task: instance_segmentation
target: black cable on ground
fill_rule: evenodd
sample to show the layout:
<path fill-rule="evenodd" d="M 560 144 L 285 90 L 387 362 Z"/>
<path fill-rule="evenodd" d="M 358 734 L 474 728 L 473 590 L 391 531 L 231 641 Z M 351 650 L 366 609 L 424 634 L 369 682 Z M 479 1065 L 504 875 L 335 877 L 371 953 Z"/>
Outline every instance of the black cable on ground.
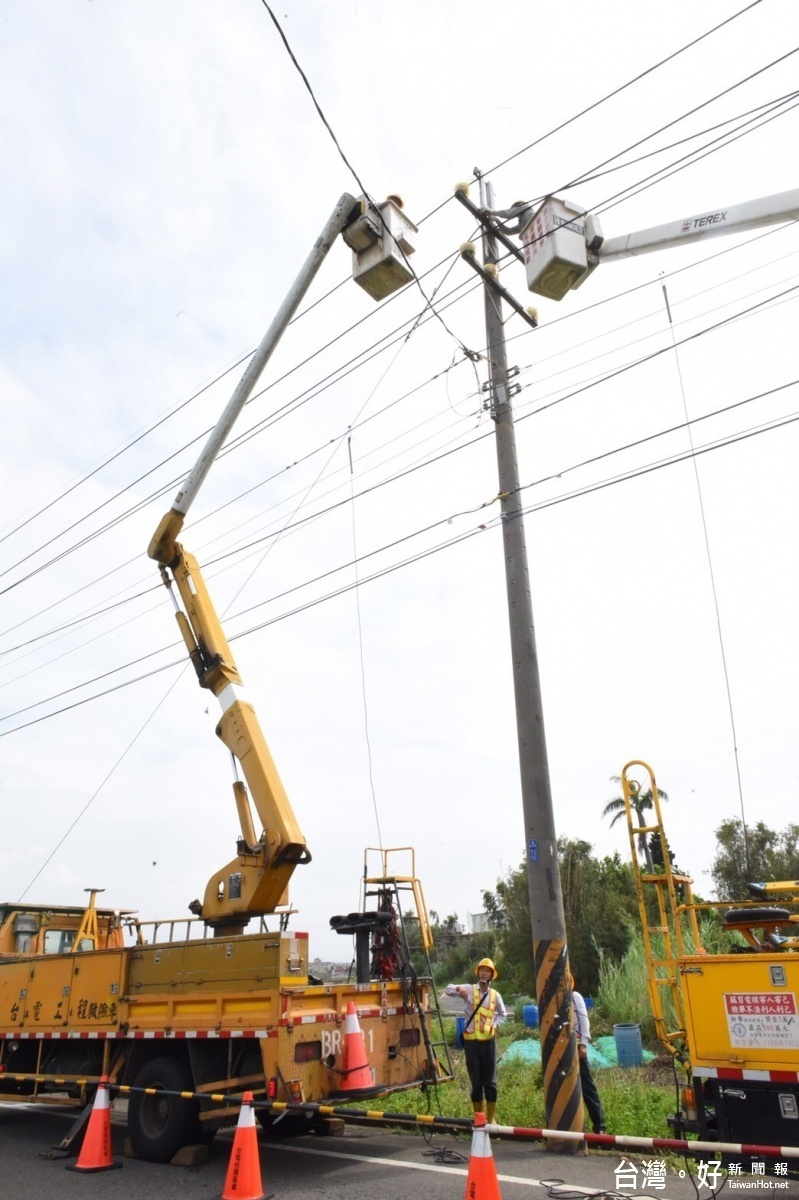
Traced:
<path fill-rule="evenodd" d="M 468 1161 L 468 1156 L 443 1145 L 437 1146 L 433 1146 L 428 1135 L 427 1131 L 424 1132 L 425 1141 L 429 1143 L 429 1148 L 421 1152 L 424 1157 L 432 1157 L 434 1163 L 444 1165 L 459 1165 Z"/>

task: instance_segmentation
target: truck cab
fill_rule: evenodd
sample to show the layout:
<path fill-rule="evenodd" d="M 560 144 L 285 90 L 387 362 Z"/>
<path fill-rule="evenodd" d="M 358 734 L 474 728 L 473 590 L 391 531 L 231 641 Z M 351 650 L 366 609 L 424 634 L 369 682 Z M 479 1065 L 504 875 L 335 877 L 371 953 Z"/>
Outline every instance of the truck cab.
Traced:
<path fill-rule="evenodd" d="M 84 929 L 85 908 L 74 906 L 53 906 L 7 902 L 0 905 L 0 959 L 27 957 L 123 947 L 122 911 L 96 908 L 97 940 Z M 78 932 L 82 934 L 76 944 Z"/>

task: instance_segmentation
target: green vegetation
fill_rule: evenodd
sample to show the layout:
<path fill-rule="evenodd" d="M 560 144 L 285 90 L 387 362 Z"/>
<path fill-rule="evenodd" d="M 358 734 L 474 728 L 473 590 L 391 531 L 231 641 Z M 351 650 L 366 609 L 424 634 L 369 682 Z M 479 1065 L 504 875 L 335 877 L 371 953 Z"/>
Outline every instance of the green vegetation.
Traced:
<path fill-rule="evenodd" d="M 711 874 L 720 899 L 735 901 L 748 898 L 747 883 L 752 882 L 799 880 L 799 824 L 789 824 L 780 832 L 772 830 L 759 820 L 754 826 L 747 826 L 745 845 L 741 820 L 724 820 L 716 831 L 717 853 L 711 869 Z"/>
<path fill-rule="evenodd" d="M 651 787 L 644 792 L 638 791 L 633 795 L 631 802 L 635 811 L 638 827 L 646 826 L 646 812 L 654 812 L 654 797 Z M 610 823 L 611 827 L 626 817 L 626 808 L 624 796 L 620 794 L 610 800 L 605 806 L 602 813 L 603 817 L 612 816 Z M 654 861 L 651 847 L 646 835 L 642 833 L 638 835 L 638 847 L 639 853 L 644 860 L 648 871 L 652 873 Z M 658 788 L 658 796 L 661 801 L 668 801 L 668 793 Z M 610 781 L 619 786 L 622 782 L 620 776 L 612 776 Z"/>
<path fill-rule="evenodd" d="M 642 1037 L 644 1044 L 657 1053 L 662 1049 L 656 1037 L 646 978 L 646 965 L 642 933 L 637 925 L 630 925 L 628 946 L 622 959 L 618 961 L 605 954 L 601 955 L 600 980 L 592 1022 L 592 1035 L 596 1036 L 613 1031 L 613 1025 L 619 1023 L 639 1023 L 642 1027 Z M 732 947 L 745 945 L 744 940 L 738 933 L 724 930 L 717 913 L 709 912 L 699 917 L 700 942 L 707 953 L 728 953 Z M 661 990 L 661 1002 L 667 1027 L 674 1030 L 678 1023 L 672 1007 L 671 995 L 667 987 Z M 653 938 L 654 953 L 659 957 L 663 954 L 662 939 Z M 692 953 L 694 948 L 688 935 L 685 947 L 687 953 Z"/>
<path fill-rule="evenodd" d="M 590 843 L 581 840 L 560 838 L 558 847 L 566 924 L 569 936 L 569 951 L 572 970 L 580 991 L 585 995 L 595 994 L 599 984 L 600 964 L 603 955 L 617 962 L 622 959 L 629 942 L 631 925 L 638 917 L 632 867 L 617 854 L 598 859 L 592 855 Z M 483 891 L 485 909 L 496 932 L 495 960 L 499 971 L 500 987 L 504 998 L 535 993 L 532 957 L 532 939 L 526 869 L 524 863 L 497 882 L 495 891 Z"/>
<path fill-rule="evenodd" d="M 667 1117 L 677 1109 L 673 1063 L 657 1040 L 646 981 L 645 960 L 632 866 L 617 855 L 596 858 L 588 841 L 561 838 L 558 847 L 570 960 L 579 991 L 596 999 L 591 1019 L 593 1037 L 612 1034 L 615 1023 L 639 1023 L 644 1045 L 660 1056 L 649 1066 L 624 1070 L 616 1068 L 598 1071 L 597 1080 L 611 1133 L 661 1137 L 668 1132 Z M 490 930 L 472 935 L 461 933 L 457 913 L 443 919 L 431 912 L 435 949 L 432 974 L 439 989 L 451 982 L 472 980 L 475 961 L 487 955 L 497 963 L 499 991 L 518 1016 L 503 1029 L 499 1042 L 500 1054 L 514 1040 L 535 1036 L 522 1025 L 522 1009 L 535 995 L 526 866 L 522 864 L 482 894 Z M 799 879 L 799 825 L 790 825 L 779 834 L 759 822 L 748 830 L 749 870 L 746 874 L 740 821 L 728 820 L 718 829 L 713 878 L 722 898 L 746 899 L 748 880 Z M 541 1128 L 545 1120 L 540 1067 L 518 1061 L 499 1064 L 499 1122 Z M 461 1051 L 454 1051 L 455 1079 L 432 1093 L 401 1093 L 384 1101 L 385 1110 L 400 1112 L 434 1111 L 453 1116 L 470 1117 L 469 1086 Z M 701 945 L 710 953 L 723 953 L 743 942 L 739 934 L 724 931 L 717 911 L 699 913 Z M 647 848 L 654 871 L 662 870 L 663 848 L 651 838 Z M 663 988 L 662 999 L 667 1026 L 676 1028 L 669 989 Z M 618 815 L 618 797 L 605 805 L 605 815 Z M 646 792 L 639 798 L 643 815 L 652 804 Z M 405 917 L 409 941 L 413 941 L 412 918 Z M 423 972 L 426 966 L 415 956 L 416 968 Z M 451 1036 L 454 1043 L 455 1020 L 450 1018 Z"/>
<path fill-rule="evenodd" d="M 592 1033 L 594 1037 L 601 1033 L 611 1033 L 615 1023 L 633 1023 L 644 1024 L 648 1018 L 649 1026 L 641 1031 L 649 1042 L 653 1033 L 653 1021 L 647 985 L 645 956 L 642 936 L 638 928 L 630 927 L 628 946 L 620 962 L 605 954 L 601 956 L 600 981 L 592 1023 Z"/>
<path fill-rule="evenodd" d="M 596 1072 L 595 1078 L 602 1097 L 609 1132 L 648 1137 L 665 1136 L 669 1130 L 665 1119 L 675 1110 L 675 1088 L 671 1064 L 661 1060 L 646 1067 L 625 1069 L 611 1068 Z M 504 1064 L 501 1060 L 498 1070 L 499 1097 L 497 1115 L 498 1123 L 535 1128 L 545 1127 L 545 1115 L 541 1067 L 517 1061 Z M 427 1092 L 401 1092 L 377 1102 L 374 1106 L 384 1112 L 422 1113 L 429 1111 L 455 1117 L 472 1117 L 472 1107 L 469 1096 L 469 1084 L 462 1051 L 452 1050 L 455 1079 Z M 513 1021 L 499 1037 L 499 1054 L 518 1037 L 529 1036 L 520 1023 Z M 451 1023 L 454 1040 L 454 1019 Z"/>

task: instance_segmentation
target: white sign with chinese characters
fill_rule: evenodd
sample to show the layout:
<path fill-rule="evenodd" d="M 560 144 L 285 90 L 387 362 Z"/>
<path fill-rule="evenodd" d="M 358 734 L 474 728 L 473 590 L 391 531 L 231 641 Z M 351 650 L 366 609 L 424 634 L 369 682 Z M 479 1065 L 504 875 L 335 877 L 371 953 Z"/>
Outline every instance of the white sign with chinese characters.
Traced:
<path fill-rule="evenodd" d="M 783 992 L 748 993 L 726 993 L 724 997 L 731 1046 L 736 1048 L 785 1049 L 799 1049 L 799 1019 L 795 994 Z"/>

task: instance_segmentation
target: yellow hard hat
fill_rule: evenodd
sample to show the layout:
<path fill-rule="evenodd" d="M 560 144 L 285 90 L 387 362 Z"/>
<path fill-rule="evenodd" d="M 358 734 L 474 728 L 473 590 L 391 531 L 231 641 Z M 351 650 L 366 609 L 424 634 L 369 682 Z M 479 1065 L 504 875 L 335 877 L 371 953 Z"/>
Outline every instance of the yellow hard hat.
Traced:
<path fill-rule="evenodd" d="M 475 969 L 475 975 L 479 974 L 480 969 L 484 967 L 489 968 L 492 972 L 492 978 L 496 980 L 498 973 L 493 962 L 489 957 L 484 957 L 477 965 Z"/>

